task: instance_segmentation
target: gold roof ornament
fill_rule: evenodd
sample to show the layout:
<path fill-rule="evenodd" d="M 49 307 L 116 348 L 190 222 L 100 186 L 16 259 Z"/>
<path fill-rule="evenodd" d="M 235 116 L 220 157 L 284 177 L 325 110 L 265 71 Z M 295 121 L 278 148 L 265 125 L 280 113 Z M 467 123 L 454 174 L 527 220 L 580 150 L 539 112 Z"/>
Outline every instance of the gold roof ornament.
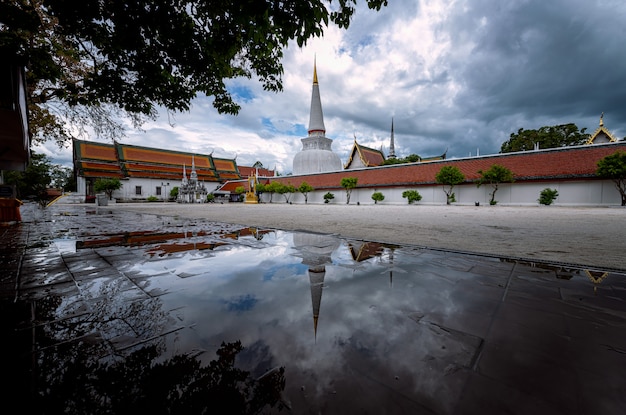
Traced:
<path fill-rule="evenodd" d="M 604 126 L 603 118 L 604 114 L 602 111 L 599 122 L 599 126 L 585 143 L 585 145 L 605 143 L 608 142 L 616 142 L 618 141 Z"/>

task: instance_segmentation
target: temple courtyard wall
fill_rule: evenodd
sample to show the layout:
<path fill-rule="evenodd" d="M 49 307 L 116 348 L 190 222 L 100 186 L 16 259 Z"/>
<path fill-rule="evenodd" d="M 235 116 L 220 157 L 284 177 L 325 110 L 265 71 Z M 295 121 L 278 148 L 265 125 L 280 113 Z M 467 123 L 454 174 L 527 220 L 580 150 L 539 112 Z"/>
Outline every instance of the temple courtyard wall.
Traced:
<path fill-rule="evenodd" d="M 592 180 L 524 182 L 500 184 L 494 198 L 499 205 L 536 206 L 541 192 L 545 188 L 556 189 L 559 193 L 552 205 L 569 206 L 621 206 L 621 197 L 612 180 Z M 387 205 L 408 204 L 407 199 L 402 197 L 403 192 L 407 190 L 417 190 L 423 198 L 414 204 L 434 205 L 446 205 L 446 196 L 442 185 L 433 185 L 415 186 L 385 186 L 357 188 L 353 189 L 350 196 L 350 204 L 374 204 Z M 490 194 L 493 190 L 492 186 L 486 185 L 478 187 L 474 184 L 463 184 L 455 186 L 453 190 L 457 205 L 482 205 L 489 204 Z M 335 204 L 347 204 L 347 191 L 339 186 L 335 188 L 326 188 L 308 193 L 307 202 L 313 204 L 324 203 L 324 195 L 329 192 L 335 197 L 328 203 Z M 289 195 L 289 203 L 304 204 L 306 199 L 302 193 L 297 192 Z M 274 193 L 271 197 L 271 203 L 287 203 L 286 197 Z M 384 200 L 375 203 L 371 196 L 375 191 L 384 194 Z M 270 195 L 264 192 L 259 200 L 264 203 L 270 203 Z M 296 179 L 293 184 L 297 187 L 301 183 Z"/>

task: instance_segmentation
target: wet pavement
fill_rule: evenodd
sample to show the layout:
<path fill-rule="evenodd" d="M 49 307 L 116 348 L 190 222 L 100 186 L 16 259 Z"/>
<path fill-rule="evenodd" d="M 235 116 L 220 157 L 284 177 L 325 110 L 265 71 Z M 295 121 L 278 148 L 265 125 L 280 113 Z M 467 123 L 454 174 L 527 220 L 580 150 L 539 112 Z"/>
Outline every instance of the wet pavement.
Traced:
<path fill-rule="evenodd" d="M 626 405 L 626 275 L 608 271 L 520 261 L 348 239 L 319 234 L 252 228 L 197 219 L 124 212 L 91 205 L 53 205 L 43 211 L 28 203 L 22 207 L 22 224 L 0 227 L 2 341 L 5 406 L 27 413 L 349 413 L 472 414 L 476 413 L 551 414 L 622 414 Z"/>

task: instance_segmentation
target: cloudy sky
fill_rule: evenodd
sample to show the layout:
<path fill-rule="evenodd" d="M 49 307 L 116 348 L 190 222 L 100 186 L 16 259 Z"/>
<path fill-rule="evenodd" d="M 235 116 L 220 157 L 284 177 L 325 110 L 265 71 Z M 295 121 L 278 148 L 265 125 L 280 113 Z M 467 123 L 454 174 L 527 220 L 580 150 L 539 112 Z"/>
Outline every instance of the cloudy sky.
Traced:
<path fill-rule="evenodd" d="M 242 107 L 238 116 L 220 115 L 212 108 L 211 98 L 201 97 L 196 99 L 190 112 L 168 117 L 165 111 L 157 121 L 145 125 L 143 132 L 131 130 L 118 141 L 128 144 L 201 153 L 213 153 L 214 157 L 236 158 L 238 165 L 251 165 L 257 160 L 283 174 L 291 173 L 293 156 L 302 148 L 300 139 L 307 135 L 314 60 L 316 60 L 327 137 L 333 139 L 333 149 L 345 164 L 355 137 L 361 144 L 388 152 L 392 117 L 394 121 L 396 156 L 416 154 L 426 157 L 447 152 L 449 159 L 498 153 L 502 143 L 521 128 L 534 129 L 544 126 L 573 123 L 591 133 L 598 127 L 600 115 L 604 113 L 604 126 L 620 139 L 626 135 L 626 5 L 622 0 L 457 0 L 389 0 L 389 6 L 378 12 L 369 10 L 362 0 L 349 30 L 328 28 L 323 38 L 311 40 L 302 50 L 294 44 L 286 50 L 284 60 L 284 91 L 280 93 L 265 92 L 255 80 L 237 80 L 230 85 Z M 56 163 L 71 164 L 71 148 L 60 149 L 51 143 L 34 151 L 47 153 Z"/>

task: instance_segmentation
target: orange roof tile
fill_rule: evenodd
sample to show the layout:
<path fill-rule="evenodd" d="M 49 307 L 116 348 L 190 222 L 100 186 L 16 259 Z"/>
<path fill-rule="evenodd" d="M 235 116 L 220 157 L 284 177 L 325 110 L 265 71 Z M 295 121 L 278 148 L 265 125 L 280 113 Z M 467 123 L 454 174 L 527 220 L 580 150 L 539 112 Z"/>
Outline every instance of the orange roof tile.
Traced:
<path fill-rule="evenodd" d="M 359 180 L 357 187 L 400 186 L 423 184 L 435 184 L 435 176 L 443 166 L 452 165 L 458 167 L 466 177 L 467 182 L 471 182 L 479 178 L 478 170 L 488 170 L 494 163 L 508 168 L 513 172 L 516 181 L 523 181 L 553 179 L 570 179 L 594 177 L 598 160 L 619 150 L 626 151 L 626 142 L 622 141 L 616 143 L 581 146 L 513 153 L 461 159 L 452 159 L 419 163 L 402 164 L 325 173 L 296 176 L 284 176 L 272 178 L 272 181 L 289 182 L 297 186 L 304 180 L 316 189 L 341 188 L 340 182 L 343 177 L 355 177 Z"/>

